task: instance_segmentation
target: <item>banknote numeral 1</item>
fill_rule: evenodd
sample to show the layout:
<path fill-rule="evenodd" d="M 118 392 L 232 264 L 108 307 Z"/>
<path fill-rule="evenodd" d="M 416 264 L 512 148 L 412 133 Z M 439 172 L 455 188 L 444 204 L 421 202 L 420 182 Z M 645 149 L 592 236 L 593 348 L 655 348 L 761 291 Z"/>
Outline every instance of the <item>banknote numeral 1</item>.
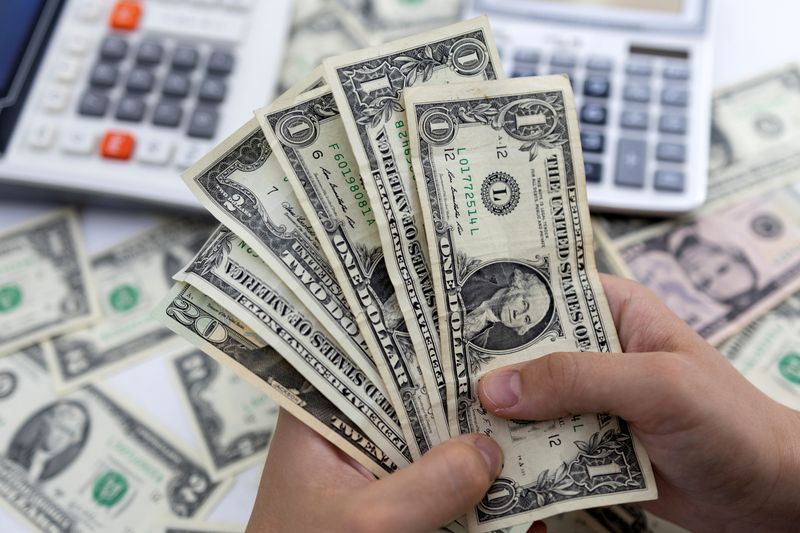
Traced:
<path fill-rule="evenodd" d="M 559 434 L 555 434 L 547 437 L 550 448 L 560 446 L 562 443 L 562 441 Z"/>

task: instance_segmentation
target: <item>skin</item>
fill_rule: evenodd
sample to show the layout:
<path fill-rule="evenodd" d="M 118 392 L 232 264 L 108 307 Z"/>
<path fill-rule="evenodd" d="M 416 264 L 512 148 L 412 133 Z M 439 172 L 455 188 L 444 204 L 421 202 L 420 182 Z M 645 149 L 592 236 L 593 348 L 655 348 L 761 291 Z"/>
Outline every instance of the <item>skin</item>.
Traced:
<path fill-rule="evenodd" d="M 660 499 L 644 507 L 693 531 L 795 531 L 800 515 L 800 414 L 774 402 L 755 389 L 717 352 L 660 303 L 654 295 L 636 283 L 606 276 L 603 282 L 626 355 L 559 353 L 496 371 L 482 379 L 478 389 L 484 406 L 498 416 L 519 419 L 546 420 L 577 413 L 608 412 L 625 418 L 648 451 L 657 476 Z M 466 435 L 437 446 L 416 463 L 380 481 L 289 414 L 281 413 L 247 532 L 253 533 L 293 531 L 394 532 L 406 533 L 429 532 L 465 514 L 481 498 L 501 469 L 502 455 L 496 444 L 484 436 Z M 544 533 L 544 526 L 537 522 L 528 531 Z"/>

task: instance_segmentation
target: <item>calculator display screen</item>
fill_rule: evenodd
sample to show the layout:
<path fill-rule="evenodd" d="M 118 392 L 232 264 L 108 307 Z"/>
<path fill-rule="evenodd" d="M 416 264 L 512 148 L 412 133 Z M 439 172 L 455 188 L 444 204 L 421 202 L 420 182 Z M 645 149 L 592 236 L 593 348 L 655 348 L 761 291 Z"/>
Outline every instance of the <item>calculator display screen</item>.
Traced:
<path fill-rule="evenodd" d="M 24 54 L 34 30 L 46 0 L 3 0 L 0 4 L 0 98 L 8 96 L 10 88 L 23 59 Z"/>
<path fill-rule="evenodd" d="M 555 3 L 573 4 L 599 6 L 620 8 L 671 13 L 681 13 L 683 9 L 683 0 L 555 0 Z"/>

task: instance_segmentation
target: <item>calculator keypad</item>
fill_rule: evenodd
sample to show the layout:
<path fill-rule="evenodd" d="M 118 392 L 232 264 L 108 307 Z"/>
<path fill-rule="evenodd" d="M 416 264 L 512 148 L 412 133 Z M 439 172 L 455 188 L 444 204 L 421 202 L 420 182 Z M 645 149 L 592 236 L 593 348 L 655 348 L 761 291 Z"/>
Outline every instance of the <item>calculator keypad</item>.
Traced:
<path fill-rule="evenodd" d="M 646 56 L 633 55 L 620 64 L 608 57 L 596 56 L 583 57 L 570 53 L 555 52 L 534 48 L 518 48 L 513 51 L 512 77 L 531 76 L 544 73 L 569 75 L 577 99 L 587 183 L 601 183 L 608 178 L 614 186 L 639 189 L 649 188 L 668 193 L 683 192 L 686 187 L 685 164 L 688 156 L 686 138 L 689 132 L 689 123 L 686 110 L 691 100 L 687 82 L 690 78 L 690 69 L 684 61 L 668 59 L 656 61 Z M 603 174 L 603 161 L 610 157 L 612 162 L 607 178 Z"/>

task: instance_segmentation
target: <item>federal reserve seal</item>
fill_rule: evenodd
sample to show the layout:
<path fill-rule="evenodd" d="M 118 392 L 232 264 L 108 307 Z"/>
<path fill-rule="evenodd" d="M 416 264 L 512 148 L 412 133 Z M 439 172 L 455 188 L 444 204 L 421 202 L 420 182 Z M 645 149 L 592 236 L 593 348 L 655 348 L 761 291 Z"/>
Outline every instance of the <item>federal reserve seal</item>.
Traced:
<path fill-rule="evenodd" d="M 494 172 L 484 179 L 481 189 L 481 195 L 482 201 L 487 210 L 497 216 L 504 216 L 512 212 L 518 205 L 520 198 L 520 189 L 515 179 L 511 176 L 503 172 Z"/>

